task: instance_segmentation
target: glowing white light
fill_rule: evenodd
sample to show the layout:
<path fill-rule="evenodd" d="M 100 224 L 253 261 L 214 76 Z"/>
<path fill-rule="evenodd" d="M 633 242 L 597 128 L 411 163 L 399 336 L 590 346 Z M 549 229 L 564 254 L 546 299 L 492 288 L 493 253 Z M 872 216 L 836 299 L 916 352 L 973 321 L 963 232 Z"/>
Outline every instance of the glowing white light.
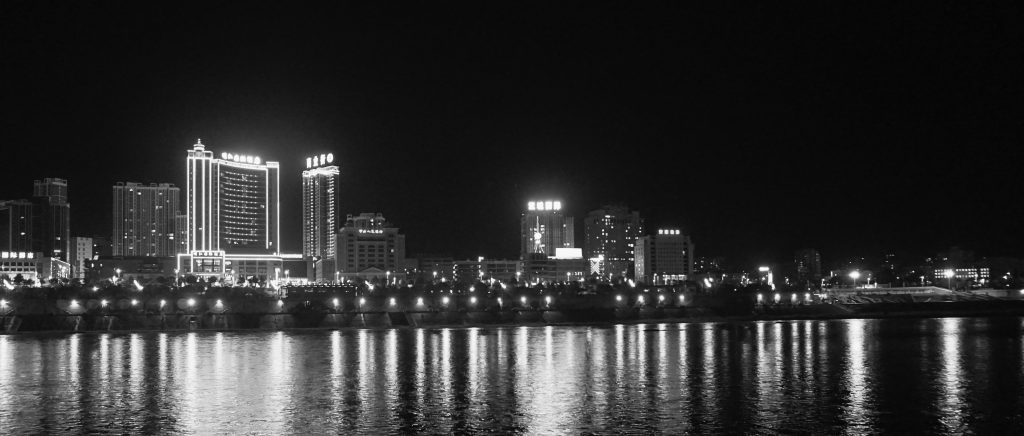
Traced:
<path fill-rule="evenodd" d="M 773 298 L 775 302 L 779 302 L 781 298 L 781 296 L 779 293 L 775 293 L 773 297 Z"/>
<path fill-rule="evenodd" d="M 136 280 L 134 280 L 134 285 L 137 289 L 137 290 L 141 291 L 143 290 L 143 286 Z"/>
<path fill-rule="evenodd" d="M 953 270 L 952 269 L 948 269 L 944 271 L 943 275 L 947 278 L 951 278 L 955 275 Z"/>
<path fill-rule="evenodd" d="M 620 295 L 616 295 L 616 301 L 622 301 L 622 296 Z"/>
<path fill-rule="evenodd" d="M 758 268 L 759 272 L 766 272 L 770 271 L 770 267 L 766 266 L 762 266 Z"/>
<path fill-rule="evenodd" d="M 223 306 L 222 300 L 218 299 L 215 304 L 215 307 L 220 308 L 224 307 Z"/>
<path fill-rule="evenodd" d="M 658 298 L 659 301 L 664 301 L 665 298 L 664 295 L 659 295 Z"/>
<path fill-rule="evenodd" d="M 277 304 L 279 306 L 277 307 L 282 307 L 284 304 L 283 300 L 278 300 Z"/>
<path fill-rule="evenodd" d="M 757 296 L 757 300 L 758 302 L 762 302 L 763 300 L 763 295 L 760 293 L 758 293 Z"/>
<path fill-rule="evenodd" d="M 133 306 L 137 306 L 138 304 L 138 300 L 136 299 L 132 299 L 131 301 L 131 305 Z"/>
<path fill-rule="evenodd" d="M 471 292 L 475 292 L 475 288 L 474 286 L 470 286 L 469 291 Z"/>
<path fill-rule="evenodd" d="M 544 205 L 546 211 L 547 210 L 553 210 L 553 202 L 551 201 L 546 201 Z"/>
<path fill-rule="evenodd" d="M 797 296 L 795 293 L 791 295 L 791 302 L 796 302 L 797 300 Z"/>
<path fill-rule="evenodd" d="M 75 299 L 71 300 L 70 305 L 71 308 L 77 308 L 79 307 L 79 303 Z"/>
<path fill-rule="evenodd" d="M 522 298 L 521 296 L 521 300 L 520 298 L 522 304 L 526 304 L 527 300 L 527 299 L 524 295 Z"/>
<path fill-rule="evenodd" d="M 639 296 L 637 300 L 639 304 L 644 302 L 644 298 L 643 296 Z"/>
<path fill-rule="evenodd" d="M 554 210 L 560 210 L 561 208 L 561 202 L 559 201 L 555 201 L 554 204 Z"/>
<path fill-rule="evenodd" d="M 95 286 L 91 289 L 95 292 L 97 292 L 99 288 L 96 286 Z"/>
<path fill-rule="evenodd" d="M 449 298 L 446 296 L 442 298 L 442 303 L 446 305 L 449 303 Z"/>
<path fill-rule="evenodd" d="M 679 298 L 680 302 L 683 302 L 685 298 L 685 296 L 681 294 L 680 293 Z"/>
<path fill-rule="evenodd" d="M 364 305 L 365 303 L 365 298 L 360 298 L 359 302 L 360 306 Z"/>
<path fill-rule="evenodd" d="M 166 303 L 166 301 L 165 300 L 161 300 L 159 304 L 160 309 L 161 308 L 165 307 Z"/>
<path fill-rule="evenodd" d="M 222 159 L 227 160 L 228 158 L 228 153 L 224 152 L 223 151 L 221 155 Z"/>
<path fill-rule="evenodd" d="M 312 168 L 312 158 L 308 157 L 306 159 L 306 167 L 307 169 Z"/>
<path fill-rule="evenodd" d="M 327 163 L 333 163 L 334 159 L 334 157 L 332 153 L 329 153 L 326 155 Z"/>
<path fill-rule="evenodd" d="M 546 304 L 550 305 L 552 301 L 552 298 L 550 296 L 546 296 L 545 299 Z"/>
<path fill-rule="evenodd" d="M 805 301 L 810 301 L 811 297 L 810 293 L 805 293 Z"/>
<path fill-rule="evenodd" d="M 334 307 L 338 307 L 339 305 L 339 300 L 338 298 L 334 298 L 332 301 Z"/>
<path fill-rule="evenodd" d="M 391 298 L 390 301 L 390 305 L 392 306 L 396 306 L 397 303 L 395 298 Z"/>
<path fill-rule="evenodd" d="M 101 307 L 106 307 L 108 303 L 107 300 L 103 299 L 102 301 L 101 299 Z"/>
<path fill-rule="evenodd" d="M 859 271 L 853 271 L 849 273 L 849 277 L 855 280 L 860 278 L 861 275 Z"/>
<path fill-rule="evenodd" d="M 423 298 L 422 297 L 418 297 L 420 298 L 417 298 L 417 306 L 423 306 L 424 304 Z"/>
<path fill-rule="evenodd" d="M 475 296 L 473 297 L 471 297 L 470 302 L 472 304 L 476 304 L 477 300 Z"/>
<path fill-rule="evenodd" d="M 189 307 L 193 307 L 195 305 L 195 301 L 193 298 L 189 298 L 187 302 L 187 303 Z"/>
<path fill-rule="evenodd" d="M 7 301 L 3 299 L 0 299 L 0 308 L 4 308 L 7 307 Z"/>
<path fill-rule="evenodd" d="M 528 211 L 529 209 L 531 211 L 536 210 L 536 203 L 532 201 L 528 202 Z"/>

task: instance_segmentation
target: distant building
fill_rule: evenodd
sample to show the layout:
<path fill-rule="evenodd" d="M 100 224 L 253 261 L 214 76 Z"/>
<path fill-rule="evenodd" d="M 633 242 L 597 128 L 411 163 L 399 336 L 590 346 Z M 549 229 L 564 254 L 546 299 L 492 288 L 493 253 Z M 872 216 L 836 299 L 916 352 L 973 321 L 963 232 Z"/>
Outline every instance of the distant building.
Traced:
<path fill-rule="evenodd" d="M 525 260 L 529 254 L 542 253 L 548 256 L 555 256 L 555 248 L 575 247 L 574 238 L 574 218 L 563 215 L 561 201 L 548 200 L 544 201 L 528 201 L 526 210 L 521 216 L 521 258 Z"/>
<path fill-rule="evenodd" d="M 72 278 L 85 279 L 86 273 L 86 261 L 93 259 L 93 239 L 88 237 L 71 237 L 71 251 L 69 256 L 72 273 Z"/>
<path fill-rule="evenodd" d="M 66 179 L 52 178 L 46 178 L 42 180 L 35 180 L 32 202 L 34 206 L 33 222 L 33 251 L 42 252 L 45 257 L 59 258 L 66 261 L 70 247 L 70 204 L 68 200 L 68 185 Z"/>
<path fill-rule="evenodd" d="M 112 187 L 113 199 L 113 227 L 112 243 L 114 256 L 129 256 L 173 257 L 181 251 L 177 241 L 180 189 L 172 184 L 166 183 L 144 185 L 139 183 L 127 182 L 119 182 Z"/>
<path fill-rule="evenodd" d="M 345 223 L 338 233 L 336 259 L 338 274 L 341 279 L 362 278 L 381 278 L 403 280 L 405 273 L 405 236 L 399 233 L 399 228 L 391 226 L 380 213 L 364 213 L 357 216 L 347 215 Z"/>
<path fill-rule="evenodd" d="M 638 281 L 651 284 L 669 284 L 686 280 L 693 275 L 694 255 L 694 246 L 689 236 L 685 235 L 678 229 L 665 228 L 658 230 L 657 234 L 641 237 L 637 242 L 635 252 L 635 276 Z"/>
<path fill-rule="evenodd" d="M 71 278 L 71 267 L 69 263 L 57 258 L 44 256 L 40 253 L 26 252 L 5 252 L 0 252 L 0 276 L 12 283 L 16 283 L 19 274 L 23 280 L 31 280 L 41 283 L 51 280 L 65 280 Z"/>
<path fill-rule="evenodd" d="M 34 207 L 32 202 L 27 200 L 12 200 L 8 201 L 0 201 L 0 251 L 17 252 L 32 252 L 33 244 L 33 233 L 32 228 L 34 220 Z"/>
<path fill-rule="evenodd" d="M 591 272 L 604 276 L 613 276 L 631 277 L 634 272 L 634 250 L 636 241 L 643 233 L 643 222 L 638 211 L 629 211 L 628 207 L 619 205 L 610 205 L 590 212 L 584 220 L 585 237 L 584 241 L 583 254 L 593 267 Z"/>
<path fill-rule="evenodd" d="M 422 280 L 454 281 L 454 260 L 452 257 L 438 254 L 421 254 L 417 256 L 417 272 Z"/>
<path fill-rule="evenodd" d="M 316 262 L 315 275 L 312 279 L 316 281 L 332 280 L 334 275 L 334 258 L 338 226 L 337 218 L 338 200 L 339 166 L 333 165 L 334 155 L 329 153 L 306 158 L 306 168 L 302 173 L 302 212 L 303 256 Z"/>
<path fill-rule="evenodd" d="M 801 286 L 816 288 L 820 287 L 822 277 L 821 262 L 821 258 L 820 254 L 817 250 L 808 248 L 796 251 L 794 255 L 794 259 L 796 274 L 796 283 Z"/>
<path fill-rule="evenodd" d="M 144 284 L 153 280 L 163 278 L 172 284 L 175 279 L 176 259 L 169 257 L 135 256 L 114 256 L 112 257 L 100 257 L 86 262 L 87 270 L 85 281 L 89 283 L 95 283 L 104 280 L 109 280 L 113 282 L 119 282 L 132 286 L 135 281 Z"/>
<path fill-rule="evenodd" d="M 92 238 L 92 248 L 93 258 L 113 256 L 113 247 L 110 238 L 106 236 L 98 236 L 94 235 Z"/>
<path fill-rule="evenodd" d="M 587 261 L 581 255 L 560 257 L 547 255 L 543 253 L 535 253 L 530 255 L 523 261 L 522 270 L 522 281 L 526 284 L 544 283 L 548 284 L 583 280 L 589 274 L 589 267 Z"/>

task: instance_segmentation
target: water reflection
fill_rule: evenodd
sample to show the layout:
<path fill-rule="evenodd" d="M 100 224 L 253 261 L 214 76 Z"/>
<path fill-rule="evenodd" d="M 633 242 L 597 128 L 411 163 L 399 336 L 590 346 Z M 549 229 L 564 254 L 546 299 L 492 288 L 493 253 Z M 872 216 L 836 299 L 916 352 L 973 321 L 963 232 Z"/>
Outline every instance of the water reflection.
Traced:
<path fill-rule="evenodd" d="M 631 431 L 641 433 L 839 433 L 916 432 L 960 434 L 976 428 L 1008 434 L 1024 431 L 1024 378 L 1020 320 L 1001 330 L 990 326 L 988 320 L 875 320 L 619 325 L 608 327 L 538 327 L 367 330 L 321 332 L 111 334 L 56 336 L 0 336 L 0 433 L 251 433 L 255 434 L 392 433 L 511 433 L 554 434 Z"/>

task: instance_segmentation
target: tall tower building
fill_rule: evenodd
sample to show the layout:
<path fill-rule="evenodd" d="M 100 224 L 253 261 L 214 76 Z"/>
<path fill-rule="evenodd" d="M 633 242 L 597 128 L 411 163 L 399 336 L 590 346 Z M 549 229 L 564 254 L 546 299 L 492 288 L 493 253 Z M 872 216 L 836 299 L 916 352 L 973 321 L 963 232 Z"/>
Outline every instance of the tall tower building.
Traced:
<path fill-rule="evenodd" d="M 131 182 L 119 182 L 113 188 L 113 232 L 112 239 L 114 256 L 136 256 L 171 257 L 178 253 L 176 232 L 177 228 L 176 217 L 179 213 L 180 189 L 172 184 L 165 183 L 145 185 Z"/>
<path fill-rule="evenodd" d="M 71 250 L 69 255 L 72 278 L 85 279 L 85 266 L 87 261 L 93 259 L 93 242 L 92 238 L 86 237 L 72 237 Z"/>
<path fill-rule="evenodd" d="M 643 233 L 643 222 L 638 211 L 630 211 L 625 205 L 608 205 L 597 210 L 591 211 L 584 220 L 585 237 L 584 242 L 584 257 L 589 260 L 591 267 L 591 273 L 596 273 L 600 275 L 631 277 L 634 272 L 634 249 L 636 241 Z"/>
<path fill-rule="evenodd" d="M 338 224 L 337 220 L 339 168 L 334 162 L 334 154 L 328 153 L 306 158 L 306 168 L 302 173 L 302 209 L 303 257 L 319 264 L 315 269 L 315 277 L 309 277 L 317 281 L 333 279 Z"/>
<path fill-rule="evenodd" d="M 528 201 L 526 211 L 521 218 L 521 258 L 526 259 L 532 254 L 542 253 L 548 256 L 554 256 L 557 248 L 574 248 L 574 218 L 565 216 L 561 210 L 562 206 L 561 201 L 547 200 L 544 201 Z"/>
<path fill-rule="evenodd" d="M 199 141 L 187 152 L 186 191 L 186 229 L 188 253 L 178 259 L 190 258 L 187 266 L 179 259 L 179 268 L 185 273 L 223 276 L 236 279 L 254 276 L 265 278 L 277 278 L 280 265 L 279 208 L 279 162 L 265 162 L 258 156 L 222 152 L 218 158 Z"/>
<path fill-rule="evenodd" d="M 70 248 L 70 204 L 68 200 L 68 185 L 66 179 L 52 178 L 46 178 L 42 180 L 35 180 L 32 201 L 34 206 L 33 241 L 33 251 L 43 253 L 44 257 L 52 257 L 67 261 Z"/>

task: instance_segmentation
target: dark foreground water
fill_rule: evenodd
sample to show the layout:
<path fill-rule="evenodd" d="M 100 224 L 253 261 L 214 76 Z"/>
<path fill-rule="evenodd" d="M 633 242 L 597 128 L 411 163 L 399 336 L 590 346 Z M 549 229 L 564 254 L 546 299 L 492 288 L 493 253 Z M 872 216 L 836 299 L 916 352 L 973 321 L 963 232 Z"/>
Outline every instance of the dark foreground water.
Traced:
<path fill-rule="evenodd" d="M 215 333 L 76 334 L 68 336 L 0 336 L 0 433 L 255 433 L 259 434 L 390 433 L 472 433 L 477 432 L 557 434 L 598 433 L 790 433 L 863 434 L 867 433 L 1024 434 L 1024 318 L 951 319 L 869 320 L 620 325 L 603 327 L 531 327 Z"/>

